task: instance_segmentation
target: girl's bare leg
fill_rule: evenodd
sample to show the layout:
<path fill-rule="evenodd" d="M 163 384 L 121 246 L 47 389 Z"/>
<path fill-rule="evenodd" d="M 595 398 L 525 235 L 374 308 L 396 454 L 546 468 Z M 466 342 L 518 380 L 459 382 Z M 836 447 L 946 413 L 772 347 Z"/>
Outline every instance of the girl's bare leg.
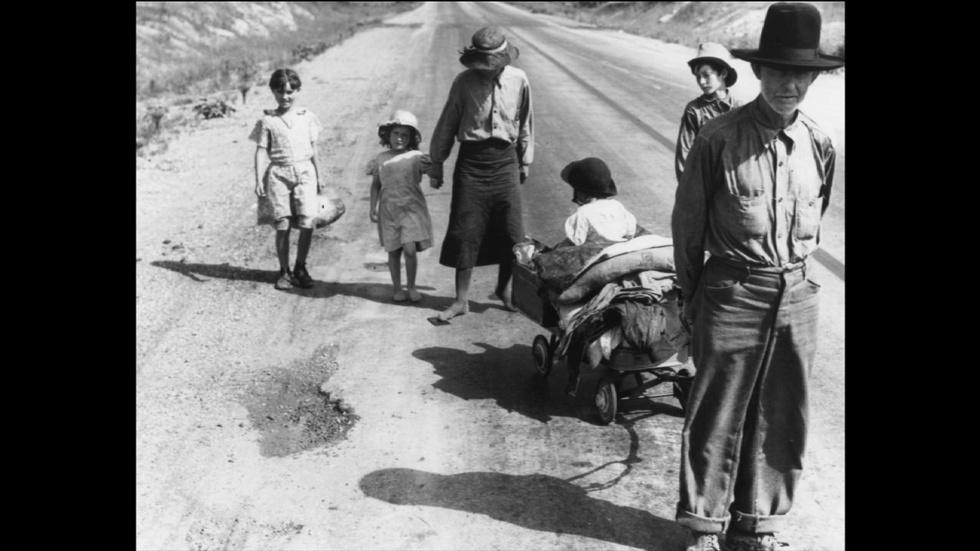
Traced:
<path fill-rule="evenodd" d="M 408 298 L 402 288 L 401 279 L 401 259 L 402 249 L 388 252 L 388 264 L 394 291 L 392 299 L 397 302 L 405 301 Z"/>
<path fill-rule="evenodd" d="M 403 249 L 405 260 L 408 298 L 413 302 L 419 302 L 422 296 L 416 288 L 417 258 L 416 244 L 412 242 L 403 245 Z"/>

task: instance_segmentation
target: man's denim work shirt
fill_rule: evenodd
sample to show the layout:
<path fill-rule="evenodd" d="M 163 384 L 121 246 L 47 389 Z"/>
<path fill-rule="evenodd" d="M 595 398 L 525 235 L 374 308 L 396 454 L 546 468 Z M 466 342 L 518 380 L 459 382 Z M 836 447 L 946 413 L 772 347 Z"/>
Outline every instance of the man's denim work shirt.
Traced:
<path fill-rule="evenodd" d="M 830 139 L 809 117 L 798 110 L 796 120 L 784 130 L 779 128 L 758 105 L 764 100 L 759 96 L 752 102 L 708 122 L 695 139 L 677 190 L 671 222 L 678 282 L 688 297 L 694 294 L 703 266 L 704 252 L 744 264 L 779 267 L 805 260 L 818 246 L 821 217 L 829 204 L 836 155 Z"/>
<path fill-rule="evenodd" d="M 493 81 L 487 81 L 477 70 L 469 69 L 459 73 L 454 80 L 445 106 L 434 130 L 430 153 L 433 163 L 440 167 L 449 156 L 455 141 L 480 141 L 495 138 L 516 144 L 519 164 L 525 166 L 532 164 L 534 155 L 533 122 L 530 86 L 524 70 L 507 65 Z"/>
<path fill-rule="evenodd" d="M 703 95 L 696 98 L 686 105 L 681 121 L 675 152 L 675 171 L 678 183 L 680 181 L 684 168 L 684 163 L 697 134 L 706 122 L 737 107 L 741 106 L 743 102 L 736 99 L 731 90 L 728 90 L 725 98 L 706 99 Z"/>

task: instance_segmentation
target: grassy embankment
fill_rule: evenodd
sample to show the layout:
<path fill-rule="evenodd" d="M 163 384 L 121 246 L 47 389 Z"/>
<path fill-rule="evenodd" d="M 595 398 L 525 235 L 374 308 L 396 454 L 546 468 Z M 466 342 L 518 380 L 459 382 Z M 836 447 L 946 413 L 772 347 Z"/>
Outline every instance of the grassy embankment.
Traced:
<path fill-rule="evenodd" d="M 603 28 L 617 29 L 630 33 L 696 48 L 701 42 L 718 42 L 729 48 L 756 48 L 766 12 L 770 3 L 758 2 L 518 2 L 508 2 L 536 13 L 554 14 Z M 820 10 L 822 17 L 821 49 L 828 54 L 844 56 L 844 2 L 811 2 Z"/>
<path fill-rule="evenodd" d="M 138 2 L 136 6 L 137 34 L 136 98 L 137 102 L 137 156 L 145 156 L 164 150 L 168 139 L 183 127 L 195 124 L 201 119 L 201 111 L 224 111 L 240 101 L 247 101 L 247 91 L 254 86 L 264 86 L 271 68 L 288 66 L 318 54 L 363 29 L 379 23 L 384 17 L 416 7 L 419 2 L 286 2 L 282 3 L 162 2 Z"/>

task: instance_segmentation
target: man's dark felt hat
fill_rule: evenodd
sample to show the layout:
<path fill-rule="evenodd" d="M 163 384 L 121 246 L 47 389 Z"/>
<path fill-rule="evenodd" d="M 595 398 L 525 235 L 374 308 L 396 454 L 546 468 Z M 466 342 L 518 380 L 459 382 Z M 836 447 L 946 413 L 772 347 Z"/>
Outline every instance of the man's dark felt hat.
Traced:
<path fill-rule="evenodd" d="M 816 7 L 807 3 L 781 3 L 772 4 L 768 9 L 761 33 L 758 49 L 732 49 L 731 53 L 734 57 L 763 65 L 790 68 L 809 69 L 818 71 L 838 68 L 844 65 L 844 58 L 828 55 L 819 51 L 821 27 L 821 16 Z"/>
<path fill-rule="evenodd" d="M 588 195 L 601 198 L 617 195 L 617 190 L 608 167 L 600 158 L 591 157 L 569 163 L 561 172 L 560 177 L 574 189 Z"/>

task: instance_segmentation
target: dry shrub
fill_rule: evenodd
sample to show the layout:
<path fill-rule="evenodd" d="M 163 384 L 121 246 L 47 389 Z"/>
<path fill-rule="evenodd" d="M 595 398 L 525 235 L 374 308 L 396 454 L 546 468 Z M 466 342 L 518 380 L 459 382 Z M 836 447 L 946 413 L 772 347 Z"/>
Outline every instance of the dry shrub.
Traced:
<path fill-rule="evenodd" d="M 221 98 L 202 98 L 198 104 L 193 107 L 193 111 L 196 117 L 201 117 L 207 120 L 229 116 L 237 110 Z"/>

